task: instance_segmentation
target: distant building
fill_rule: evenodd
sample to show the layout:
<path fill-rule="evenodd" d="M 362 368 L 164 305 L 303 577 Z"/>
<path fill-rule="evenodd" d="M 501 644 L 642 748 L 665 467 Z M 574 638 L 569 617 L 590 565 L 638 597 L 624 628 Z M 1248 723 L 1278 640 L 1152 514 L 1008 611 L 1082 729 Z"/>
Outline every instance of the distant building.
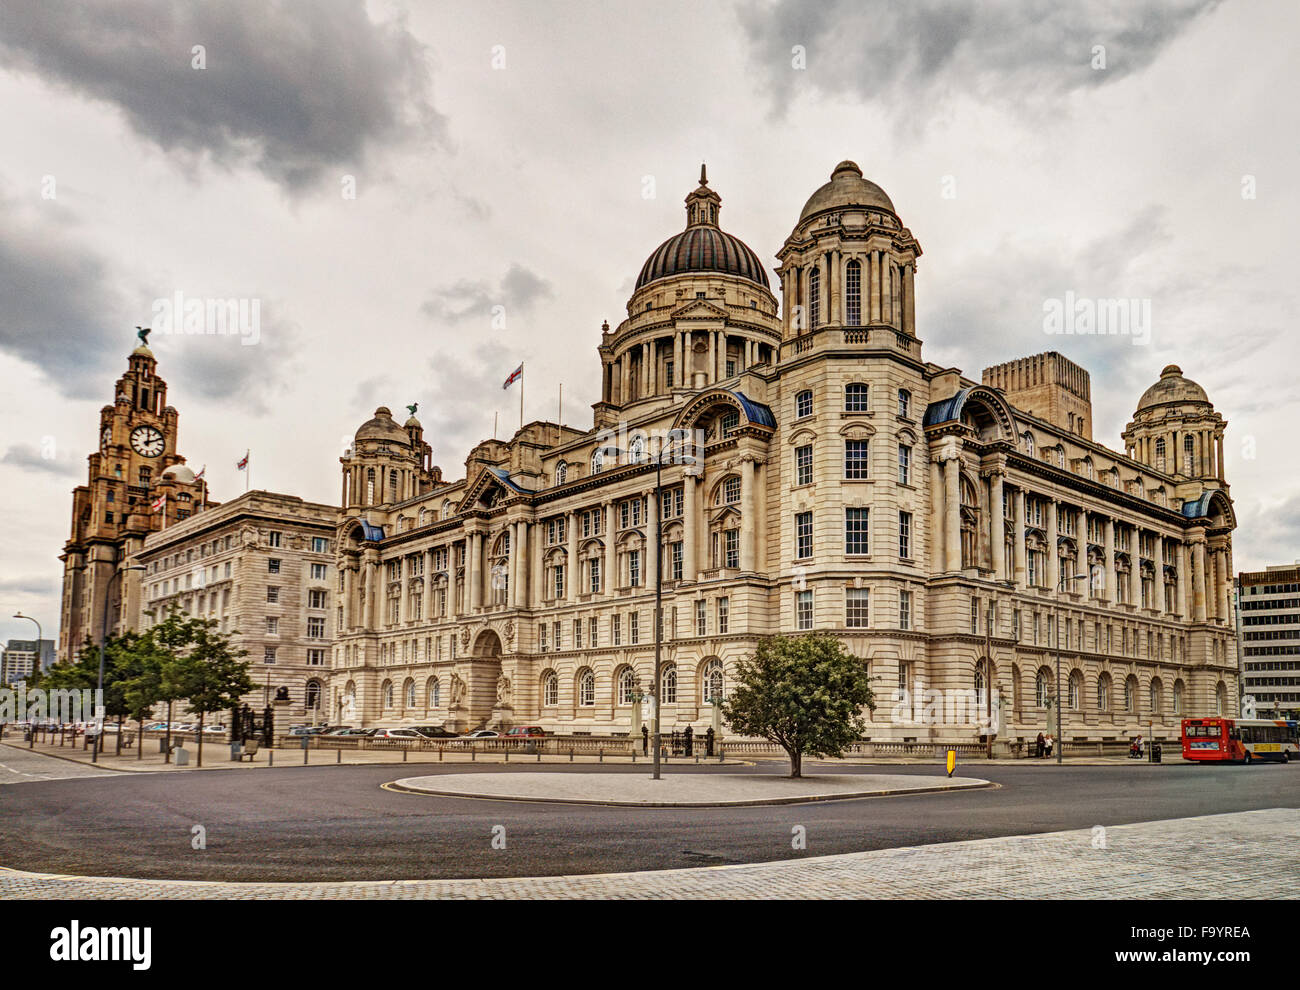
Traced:
<path fill-rule="evenodd" d="M 11 639 L 0 655 L 0 684 L 14 684 L 24 680 L 31 675 L 39 653 L 41 671 L 46 670 L 54 663 L 56 646 L 55 641 L 44 639 L 37 641 Z"/>
<path fill-rule="evenodd" d="M 1243 572 L 1238 575 L 1238 615 L 1244 696 L 1253 697 L 1260 717 L 1296 717 L 1300 710 L 1300 563 L 1291 565 L 1269 566 L 1263 571 Z"/>
<path fill-rule="evenodd" d="M 310 719 L 312 711 L 322 708 L 334 631 L 329 608 L 336 580 L 333 541 L 340 511 L 335 507 L 303 501 L 299 497 L 254 490 L 149 535 L 130 563 L 143 565 L 139 611 L 127 625 L 143 632 L 162 619 L 173 604 L 187 615 L 217 620 L 220 631 L 231 634 L 234 644 L 247 650 L 253 680 L 261 686 L 243 700 L 259 709 L 282 688 L 288 688 L 291 719 Z"/>

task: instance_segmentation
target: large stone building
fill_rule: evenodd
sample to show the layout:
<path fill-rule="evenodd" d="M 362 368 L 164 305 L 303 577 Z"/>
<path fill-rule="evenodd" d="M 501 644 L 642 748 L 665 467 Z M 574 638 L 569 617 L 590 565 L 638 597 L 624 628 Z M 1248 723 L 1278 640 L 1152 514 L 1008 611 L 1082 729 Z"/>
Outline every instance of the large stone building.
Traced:
<path fill-rule="evenodd" d="M 719 226 L 720 199 L 704 177 L 686 200 L 686 227 L 650 253 L 618 327 L 603 326 L 597 346 L 603 385 L 590 430 L 534 421 L 506 441 L 484 441 L 468 453 L 462 478 L 444 481 L 414 416 L 400 427 L 384 407 L 361 427 L 343 465 L 336 642 L 329 690 L 331 715 L 358 723 L 439 722 L 459 729 L 523 723 L 566 732 L 639 733 L 653 676 L 655 530 L 663 525 L 664 725 L 704 727 L 732 683 L 734 665 L 766 634 L 819 630 L 831 632 L 871 665 L 882 703 L 868 729 L 874 739 L 974 739 L 976 714 L 948 703 L 994 683 L 1002 704 L 995 718 L 1002 739 L 1033 737 L 1064 700 L 1064 735 L 1089 741 L 1175 731 L 1180 714 L 1234 710 L 1238 694 L 1229 591 L 1233 510 L 1223 473 L 1223 423 L 1200 388 L 1171 366 L 1141 398 L 1119 453 L 1093 441 L 1089 375 L 1057 352 L 989 367 L 979 381 L 923 360 L 915 319 L 915 270 L 921 249 L 883 190 L 845 161 L 807 201 L 777 256 L 778 301 L 756 252 Z M 665 443 L 662 496 L 656 498 L 656 458 Z"/>
<path fill-rule="evenodd" d="M 1254 699 L 1256 710 L 1261 717 L 1280 717 L 1295 718 L 1300 716 L 1300 561 L 1292 565 L 1270 566 L 1263 571 L 1243 572 L 1238 576 L 1239 626 L 1243 674 L 1243 694 Z"/>
<path fill-rule="evenodd" d="M 298 721 L 324 720 L 323 702 L 333 636 L 334 538 L 339 512 L 336 507 L 302 501 L 299 497 L 254 490 L 148 536 L 130 561 L 143 566 L 141 604 L 132 627 L 145 631 L 175 606 L 186 615 L 216 620 L 237 647 L 247 651 L 253 680 L 261 686 L 243 700 L 256 708 L 264 707 L 283 687 L 291 704 L 285 714 Z"/>
<path fill-rule="evenodd" d="M 191 470 L 177 451 L 179 413 L 166 402 L 167 383 L 157 375 L 156 359 L 144 341 L 148 332 L 128 358 L 128 371 L 117 380 L 114 402 L 100 409 L 97 451 L 88 456 L 88 483 L 73 490 L 71 533 L 60 558 L 64 563 L 58 655 L 60 661 L 72 660 L 86 644 L 98 644 L 103 635 L 113 636 L 123 628 L 123 618 L 139 613 L 139 572 L 122 568 L 128 557 L 140 549 L 147 535 L 202 510 L 208 505 L 206 482 Z"/>

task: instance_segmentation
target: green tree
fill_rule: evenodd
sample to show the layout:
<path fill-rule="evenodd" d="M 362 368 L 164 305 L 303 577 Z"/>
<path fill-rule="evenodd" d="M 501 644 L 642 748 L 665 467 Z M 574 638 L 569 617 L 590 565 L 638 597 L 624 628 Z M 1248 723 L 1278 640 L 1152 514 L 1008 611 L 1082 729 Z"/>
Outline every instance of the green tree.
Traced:
<path fill-rule="evenodd" d="M 154 703 L 166 703 L 166 728 L 163 748 L 170 758 L 174 702 L 186 698 L 180 674 L 183 658 L 192 646 L 197 634 L 197 625 L 206 620 L 190 618 L 181 611 L 178 605 L 173 604 L 164 617 L 148 630 L 152 646 L 152 681 L 150 687 L 154 697 Z"/>
<path fill-rule="evenodd" d="M 848 652 L 838 638 L 823 634 L 809 634 L 799 637 L 777 636 L 762 639 L 753 655 L 740 661 L 736 668 L 737 686 L 722 708 L 722 714 L 736 733 L 764 738 L 780 746 L 789 755 L 792 777 L 801 777 L 802 755 L 837 757 L 864 733 L 863 707 L 875 711 L 875 701 L 865 661 Z"/>
<path fill-rule="evenodd" d="M 229 709 L 238 703 L 241 697 L 255 687 L 249 672 L 249 664 L 243 658 L 248 651 L 234 648 L 228 636 L 220 632 L 216 620 L 192 619 L 187 621 L 192 635 L 188 649 L 176 664 L 175 673 L 178 688 L 192 710 L 199 714 L 198 766 L 202 766 L 203 731 L 206 714 Z"/>

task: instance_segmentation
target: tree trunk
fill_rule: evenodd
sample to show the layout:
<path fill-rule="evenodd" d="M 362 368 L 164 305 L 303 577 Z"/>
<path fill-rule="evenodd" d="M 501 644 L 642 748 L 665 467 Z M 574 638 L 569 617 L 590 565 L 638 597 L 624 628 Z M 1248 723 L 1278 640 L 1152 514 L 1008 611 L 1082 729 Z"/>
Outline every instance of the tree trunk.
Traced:
<path fill-rule="evenodd" d="M 801 752 L 796 750 L 787 750 L 791 766 L 790 778 L 801 778 L 802 774 L 801 772 L 802 756 Z"/>
<path fill-rule="evenodd" d="M 139 730 L 137 740 L 137 759 L 141 761 L 142 757 L 144 732 L 144 717 L 142 715 L 139 721 Z"/>
<path fill-rule="evenodd" d="M 197 766 L 202 768 L 203 742 L 203 735 L 205 712 L 200 711 L 197 753 Z"/>
<path fill-rule="evenodd" d="M 165 763 L 170 763 L 171 743 L 172 709 L 173 703 L 170 699 L 167 703 L 167 728 L 165 731 Z"/>
<path fill-rule="evenodd" d="M 119 714 L 118 719 L 118 729 L 115 755 L 120 756 L 122 747 L 122 732 L 124 719 L 124 715 Z"/>

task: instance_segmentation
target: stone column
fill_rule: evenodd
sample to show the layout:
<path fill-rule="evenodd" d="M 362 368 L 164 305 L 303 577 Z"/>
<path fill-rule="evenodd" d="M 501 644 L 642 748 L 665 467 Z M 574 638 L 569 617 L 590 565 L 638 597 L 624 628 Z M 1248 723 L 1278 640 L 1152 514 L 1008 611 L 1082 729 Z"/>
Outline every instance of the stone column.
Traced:
<path fill-rule="evenodd" d="M 746 457 L 742 460 L 741 487 L 741 508 L 742 516 L 740 546 L 740 567 L 743 572 L 752 573 L 756 568 L 756 556 L 757 510 L 755 502 L 755 463 L 752 457 Z"/>
<path fill-rule="evenodd" d="M 1228 604 L 1228 589 L 1227 556 L 1226 548 L 1220 546 L 1215 549 L 1214 559 L 1215 563 L 1216 590 L 1215 603 L 1215 617 L 1226 622 L 1230 615 Z"/>
<path fill-rule="evenodd" d="M 1205 622 L 1207 613 L 1206 590 L 1206 547 L 1205 536 L 1203 532 L 1198 532 L 1193 536 L 1192 549 L 1192 570 L 1193 590 L 1192 617 L 1194 622 Z"/>
<path fill-rule="evenodd" d="M 613 595 L 617 586 L 617 561 L 615 537 L 614 504 L 611 499 L 602 504 L 602 510 L 604 522 L 604 554 L 602 587 L 607 595 Z"/>
<path fill-rule="evenodd" d="M 578 557 L 578 512 L 571 511 L 566 514 L 566 545 L 567 553 L 566 566 L 565 599 L 570 602 L 576 601 L 580 572 Z"/>
<path fill-rule="evenodd" d="M 1188 605 L 1188 590 L 1187 579 L 1189 572 L 1189 561 L 1188 546 L 1185 541 L 1180 540 L 1177 544 L 1176 557 L 1176 588 L 1175 601 L 1176 611 L 1180 618 L 1187 620 L 1190 616 Z"/>
<path fill-rule="evenodd" d="M 1056 592 L 1060 587 L 1059 529 L 1058 518 L 1058 501 L 1054 498 L 1049 498 L 1045 508 L 1047 519 L 1047 555 L 1046 568 L 1047 586 Z"/>
<path fill-rule="evenodd" d="M 708 355 L 708 372 L 706 380 L 707 384 L 712 384 L 717 381 L 717 355 L 718 335 L 718 331 L 708 331 L 709 346 Z"/>
<path fill-rule="evenodd" d="M 945 489 L 945 568 L 949 571 L 956 571 L 962 568 L 961 552 L 959 458 L 955 456 L 950 456 L 944 459 Z"/>
<path fill-rule="evenodd" d="M 699 484 L 695 476 L 686 473 L 684 483 L 683 565 L 683 580 L 694 582 L 698 580 L 697 542 L 698 516 L 698 491 Z"/>
<path fill-rule="evenodd" d="M 893 264 L 887 252 L 882 252 L 881 259 L 881 301 L 880 305 L 882 321 L 892 326 L 894 325 L 893 268 Z"/>
<path fill-rule="evenodd" d="M 529 525 L 529 558 L 531 577 L 529 586 L 530 594 L 529 598 L 525 600 L 525 607 L 531 607 L 534 599 L 538 607 L 542 606 L 546 594 L 545 589 L 544 550 L 545 528 L 539 521 L 538 525 Z"/>
<path fill-rule="evenodd" d="M 1115 587 L 1117 580 L 1117 574 L 1115 566 L 1115 527 L 1113 518 L 1106 518 L 1104 522 L 1104 549 L 1105 563 L 1103 588 L 1101 597 L 1104 602 L 1111 603 L 1116 601 Z"/>
<path fill-rule="evenodd" d="M 1165 548 L 1165 540 L 1163 534 L 1153 533 L 1154 544 L 1153 549 L 1154 556 L 1153 563 L 1153 590 L 1154 606 L 1158 614 L 1163 616 L 1166 612 L 1164 568 Z"/>
<path fill-rule="evenodd" d="M 1005 525 L 1003 503 L 1003 473 L 999 468 L 989 474 L 990 519 L 990 538 L 991 558 L 994 580 L 1000 580 L 1006 577 L 1005 546 Z"/>
<path fill-rule="evenodd" d="M 1130 580 L 1129 597 L 1135 607 L 1141 608 L 1141 565 L 1140 546 L 1141 529 L 1133 526 L 1131 534 L 1130 571 Z"/>
<path fill-rule="evenodd" d="M 826 278 L 828 302 L 828 322 L 834 324 L 843 323 L 840 316 L 841 278 L 840 280 L 841 264 L 839 251 L 832 251 L 826 259 Z"/>
<path fill-rule="evenodd" d="M 1016 586 L 1022 589 L 1026 587 L 1027 571 L 1026 548 L 1026 500 L 1023 488 L 1017 488 L 1015 492 L 1014 552 L 1014 578 Z"/>
<path fill-rule="evenodd" d="M 684 341 L 684 334 L 674 332 L 673 339 L 674 383 L 675 387 L 680 387 L 688 383 L 683 356 L 685 352 Z"/>
<path fill-rule="evenodd" d="M 455 549 L 454 544 L 448 544 L 448 595 L 449 599 L 448 608 L 449 618 L 454 619 L 460 615 L 462 609 L 460 596 L 462 590 L 456 576 Z"/>
<path fill-rule="evenodd" d="M 363 603 L 364 625 L 366 629 L 372 631 L 376 629 L 376 609 L 378 597 L 378 586 L 379 563 L 377 552 L 372 550 L 366 552 L 365 564 L 366 568 L 365 599 Z"/>
<path fill-rule="evenodd" d="M 910 335 L 915 335 L 914 277 L 914 263 L 910 263 L 905 267 L 904 294 L 905 307 L 904 312 L 904 331 Z"/>
<path fill-rule="evenodd" d="M 623 355 L 618 359 L 619 373 L 619 395 L 618 399 L 620 404 L 626 404 L 629 400 L 630 368 L 630 353 L 625 351 Z"/>
<path fill-rule="evenodd" d="M 482 607 L 483 576 L 482 569 L 482 556 L 483 534 L 479 532 L 469 534 L 467 550 L 469 558 L 467 565 L 467 579 L 470 593 L 469 610 L 471 614 Z"/>
<path fill-rule="evenodd" d="M 1220 482 L 1223 482 L 1225 478 L 1224 455 L 1224 438 L 1221 433 L 1216 436 L 1217 466 L 1217 477 Z"/>
<path fill-rule="evenodd" d="M 654 488 L 642 494 L 647 505 L 646 520 L 646 535 L 647 551 L 646 555 L 645 590 L 654 591 L 656 576 L 662 581 L 662 573 L 659 569 L 660 565 L 660 548 L 657 538 L 657 524 L 660 507 Z"/>
<path fill-rule="evenodd" d="M 349 561 L 344 567 L 344 614 L 343 625 L 344 629 L 354 628 L 357 624 L 357 614 L 355 598 L 356 590 L 356 565 Z"/>

